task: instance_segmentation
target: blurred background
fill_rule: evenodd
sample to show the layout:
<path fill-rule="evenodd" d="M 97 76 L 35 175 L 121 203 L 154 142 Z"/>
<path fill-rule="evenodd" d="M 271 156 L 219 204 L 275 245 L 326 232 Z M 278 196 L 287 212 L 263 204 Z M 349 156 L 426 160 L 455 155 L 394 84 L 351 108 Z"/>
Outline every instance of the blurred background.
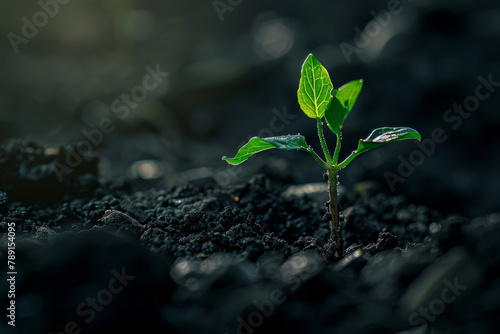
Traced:
<path fill-rule="evenodd" d="M 159 186 L 179 182 L 194 182 L 203 187 L 224 186 L 239 182 L 257 172 L 265 172 L 286 183 L 322 182 L 322 169 L 303 152 L 265 152 L 240 167 L 229 167 L 221 159 L 222 155 L 233 156 L 245 140 L 255 135 L 267 136 L 302 133 L 313 147 L 319 149 L 315 123 L 300 111 L 296 96 L 302 62 L 311 51 L 328 69 L 335 88 L 353 79 L 364 78 L 364 88 L 353 111 L 345 124 L 341 156 L 345 157 L 374 128 L 384 126 L 408 126 L 419 130 L 425 140 L 431 138 L 433 130 L 442 128 L 447 140 L 436 144 L 432 154 L 411 153 L 420 150 L 414 142 L 392 144 L 361 156 L 341 173 L 340 182 L 348 188 L 363 187 L 406 196 L 415 203 L 470 216 L 498 211 L 499 168 L 500 86 L 483 87 L 479 92 L 490 95 L 482 100 L 474 97 L 481 77 L 500 83 L 500 7 L 493 1 L 352 1 L 226 1 L 109 0 L 105 1 L 21 0 L 0 5 L 0 27 L 3 38 L 0 50 L 0 141 L 5 146 L 11 138 L 31 138 L 49 147 L 94 139 L 86 154 L 98 154 L 100 174 L 107 179 L 125 175 L 141 183 Z M 397 175 L 402 161 L 412 160 L 418 164 L 405 180 L 390 187 L 386 179 L 387 171 Z M 446 111 L 465 102 L 472 111 L 463 114 Z M 326 134 L 333 150 L 334 137 Z"/>

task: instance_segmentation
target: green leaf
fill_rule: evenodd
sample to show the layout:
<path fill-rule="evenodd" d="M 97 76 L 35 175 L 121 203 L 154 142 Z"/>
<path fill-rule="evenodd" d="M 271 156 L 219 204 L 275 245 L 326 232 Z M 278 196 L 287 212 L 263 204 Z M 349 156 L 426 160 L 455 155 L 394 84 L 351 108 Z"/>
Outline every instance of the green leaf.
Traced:
<path fill-rule="evenodd" d="M 421 140 L 421 135 L 415 130 L 411 128 L 405 127 L 385 127 L 381 128 L 378 128 L 372 131 L 372 133 L 365 139 L 359 140 L 358 147 L 356 151 L 357 154 L 360 154 L 383 145 L 390 142 L 399 141 L 410 139 L 414 139 Z"/>
<path fill-rule="evenodd" d="M 370 150 L 386 144 L 390 142 L 400 141 L 404 140 L 413 139 L 421 140 L 421 135 L 415 130 L 411 128 L 407 127 L 385 127 L 381 128 L 378 128 L 372 131 L 372 133 L 365 139 L 360 139 L 356 151 L 353 151 L 351 155 L 344 161 L 339 165 L 340 169 L 345 167 L 356 157 L 361 154 Z"/>
<path fill-rule="evenodd" d="M 275 148 L 283 150 L 299 150 L 310 151 L 309 147 L 305 140 L 304 136 L 300 135 L 285 135 L 287 136 L 271 137 L 264 138 L 256 137 L 251 138 L 243 147 L 241 147 L 234 158 L 229 158 L 225 156 L 221 158 L 230 164 L 235 165 L 241 164 L 253 155 L 262 151 Z"/>
<path fill-rule="evenodd" d="M 337 89 L 332 90 L 332 100 L 328 109 L 325 114 L 325 118 L 328 126 L 334 134 L 340 135 L 344 121 L 351 111 L 362 88 L 363 82 L 362 80 L 354 80 L 344 85 L 337 90 Z"/>
<path fill-rule="evenodd" d="M 316 119 L 323 117 L 331 101 L 331 97 L 330 93 L 333 87 L 328 72 L 318 60 L 311 53 L 302 65 L 301 76 L 297 93 L 299 104 L 302 110 L 308 117 Z"/>

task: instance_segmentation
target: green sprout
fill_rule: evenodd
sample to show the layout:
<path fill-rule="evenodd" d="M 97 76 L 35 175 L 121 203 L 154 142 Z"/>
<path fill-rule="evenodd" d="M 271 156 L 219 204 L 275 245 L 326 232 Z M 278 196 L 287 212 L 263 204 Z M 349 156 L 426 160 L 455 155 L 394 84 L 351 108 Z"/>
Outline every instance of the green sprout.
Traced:
<path fill-rule="evenodd" d="M 345 167 L 355 158 L 365 152 L 391 142 L 413 139 L 421 140 L 421 136 L 416 130 L 406 127 L 385 127 L 374 129 L 367 138 L 359 140 L 357 148 L 343 161 L 339 163 L 339 157 L 341 145 L 343 123 L 351 111 L 363 86 L 363 80 L 354 80 L 337 89 L 333 88 L 328 72 L 320 62 L 310 53 L 302 67 L 301 76 L 297 93 L 299 105 L 302 110 L 308 117 L 316 119 L 317 123 L 318 136 L 325 159 L 321 158 L 306 142 L 305 137 L 299 134 L 265 138 L 253 137 L 242 147 L 238 151 L 234 158 L 223 157 L 222 159 L 233 165 L 241 164 L 253 155 L 262 151 L 275 148 L 283 150 L 300 150 L 308 153 L 327 171 L 329 199 L 328 208 L 331 215 L 330 226 L 333 239 L 336 243 L 341 256 L 343 252 L 343 240 L 340 225 L 339 209 L 337 201 L 338 193 L 338 172 Z M 336 136 L 337 140 L 333 155 L 331 154 L 325 141 L 323 130 L 323 117 L 328 127 Z"/>

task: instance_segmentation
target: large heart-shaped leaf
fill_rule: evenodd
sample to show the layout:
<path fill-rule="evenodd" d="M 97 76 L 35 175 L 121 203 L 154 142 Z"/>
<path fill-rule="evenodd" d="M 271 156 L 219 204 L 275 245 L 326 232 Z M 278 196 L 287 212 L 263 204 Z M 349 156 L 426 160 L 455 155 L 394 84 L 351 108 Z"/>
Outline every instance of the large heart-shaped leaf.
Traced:
<path fill-rule="evenodd" d="M 344 85 L 337 90 L 337 89 L 332 90 L 331 94 L 332 96 L 332 100 L 328 109 L 325 113 L 325 118 L 328 126 L 335 134 L 340 135 L 343 123 L 351 111 L 362 88 L 363 82 L 362 80 L 354 80 Z"/>
<path fill-rule="evenodd" d="M 283 150 L 299 150 L 310 151 L 309 147 L 305 140 L 304 136 L 300 135 L 285 135 L 287 136 L 271 137 L 264 138 L 256 137 L 251 138 L 243 147 L 241 147 L 234 158 L 229 158 L 225 156 L 221 158 L 230 164 L 235 165 L 241 164 L 253 155 L 262 151 L 275 148 Z"/>
<path fill-rule="evenodd" d="M 308 117 L 316 119 L 321 119 L 324 115 L 332 99 L 330 93 L 333 87 L 328 72 L 318 60 L 311 54 L 308 55 L 302 67 L 301 76 L 297 93 L 299 104 L 302 110 Z"/>
<path fill-rule="evenodd" d="M 411 128 L 407 127 L 384 127 L 373 130 L 372 133 L 365 139 L 360 139 L 357 148 L 345 161 L 340 164 L 340 168 L 344 168 L 356 157 L 361 154 L 370 150 L 386 144 L 392 142 L 413 139 L 421 140 L 421 135 L 415 130 Z"/>

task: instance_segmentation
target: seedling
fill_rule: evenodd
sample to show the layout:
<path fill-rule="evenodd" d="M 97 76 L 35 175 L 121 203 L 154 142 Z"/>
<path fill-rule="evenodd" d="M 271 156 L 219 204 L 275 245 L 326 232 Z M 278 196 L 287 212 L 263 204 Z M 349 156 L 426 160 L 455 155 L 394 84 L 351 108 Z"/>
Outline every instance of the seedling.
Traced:
<path fill-rule="evenodd" d="M 239 150 L 234 158 L 223 157 L 222 159 L 233 165 L 241 164 L 253 155 L 268 149 L 299 150 L 309 153 L 327 172 L 329 199 L 328 209 L 331 215 L 330 226 L 333 239 L 336 242 L 340 255 L 343 251 L 343 241 L 339 219 L 339 210 L 337 201 L 338 191 L 338 172 L 345 167 L 355 158 L 361 154 L 390 142 L 412 139 L 421 140 L 421 136 L 416 130 L 406 127 L 385 127 L 374 129 L 367 138 L 359 140 L 357 148 L 343 161 L 339 162 L 343 125 L 344 121 L 351 111 L 363 86 L 363 80 L 354 80 L 338 88 L 334 89 L 327 70 L 311 53 L 306 59 L 302 67 L 301 76 L 297 93 L 299 105 L 305 115 L 317 121 L 318 136 L 324 156 L 324 160 L 307 144 L 304 136 L 299 134 L 265 138 L 253 137 Z M 337 139 L 335 149 L 332 156 L 325 141 L 323 130 L 323 117 L 329 129 L 335 134 Z"/>

